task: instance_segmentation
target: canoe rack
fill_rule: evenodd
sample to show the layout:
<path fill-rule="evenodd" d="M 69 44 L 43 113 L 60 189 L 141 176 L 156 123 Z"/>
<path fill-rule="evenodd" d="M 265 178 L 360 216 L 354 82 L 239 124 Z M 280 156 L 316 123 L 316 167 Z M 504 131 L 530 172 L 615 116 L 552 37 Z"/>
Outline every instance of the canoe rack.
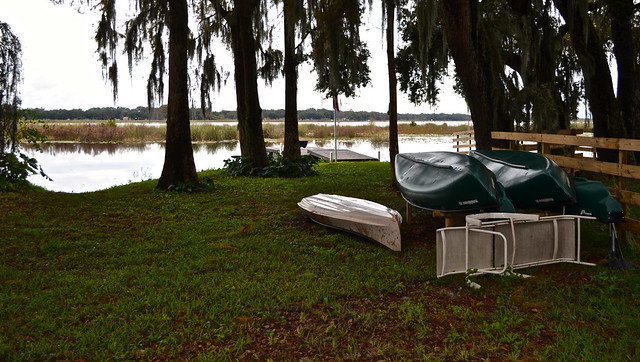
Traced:
<path fill-rule="evenodd" d="M 440 228 L 436 231 L 437 277 L 458 273 L 485 274 L 504 274 L 507 270 L 554 263 L 567 262 L 593 266 L 594 264 L 580 261 L 580 220 L 594 218 L 574 215 L 542 216 L 532 214 L 512 213 L 483 213 L 467 215 L 465 219 L 466 226 Z"/>

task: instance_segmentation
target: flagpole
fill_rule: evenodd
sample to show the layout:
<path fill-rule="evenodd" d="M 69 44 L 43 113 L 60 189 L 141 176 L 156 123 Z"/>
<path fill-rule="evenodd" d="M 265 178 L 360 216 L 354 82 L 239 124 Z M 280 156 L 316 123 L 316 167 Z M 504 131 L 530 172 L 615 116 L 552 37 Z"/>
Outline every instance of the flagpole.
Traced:
<path fill-rule="evenodd" d="M 338 160 L 337 141 L 337 116 L 336 114 L 337 112 L 334 108 L 334 155 L 335 153 L 334 159 L 336 163 Z"/>
<path fill-rule="evenodd" d="M 337 112 L 339 111 L 339 107 L 337 95 L 335 95 L 333 99 L 334 117 L 334 158 L 335 162 L 338 162 L 338 157 L 337 138 Z"/>

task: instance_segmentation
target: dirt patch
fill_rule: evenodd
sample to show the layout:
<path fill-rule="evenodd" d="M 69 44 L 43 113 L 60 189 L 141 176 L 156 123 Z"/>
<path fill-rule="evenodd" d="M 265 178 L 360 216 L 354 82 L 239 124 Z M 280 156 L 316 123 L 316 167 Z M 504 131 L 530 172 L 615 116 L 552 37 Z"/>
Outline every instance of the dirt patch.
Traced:
<path fill-rule="evenodd" d="M 428 247 L 435 248 L 435 238 L 437 229 L 445 227 L 444 218 L 435 217 L 428 215 L 414 220 L 410 223 L 403 223 L 401 227 L 401 233 L 403 249 L 412 248 Z"/>

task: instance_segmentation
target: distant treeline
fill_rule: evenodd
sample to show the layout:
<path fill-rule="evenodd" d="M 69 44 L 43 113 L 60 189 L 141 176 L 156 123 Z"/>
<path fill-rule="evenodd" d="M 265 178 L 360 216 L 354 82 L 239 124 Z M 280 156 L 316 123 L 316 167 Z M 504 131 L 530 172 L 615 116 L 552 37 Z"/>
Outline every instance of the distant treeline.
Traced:
<path fill-rule="evenodd" d="M 24 109 L 27 118 L 42 120 L 162 120 L 166 119 L 167 110 L 166 106 L 155 108 L 139 107 L 132 109 L 120 107 L 91 108 L 86 110 L 78 109 L 65 110 L 67 109 L 47 110 L 40 108 Z M 470 119 L 469 114 L 462 114 L 423 113 L 419 114 L 398 114 L 398 120 L 427 121 L 431 120 L 440 121 L 444 120 L 451 121 L 466 121 Z M 388 120 L 388 114 L 379 112 L 351 111 L 346 111 L 338 113 L 338 118 L 355 121 L 381 121 Z M 215 111 L 207 112 L 204 116 L 200 109 L 193 108 L 191 112 L 191 119 L 200 120 L 237 120 L 237 111 Z M 333 119 L 334 115 L 333 110 L 311 108 L 297 111 L 299 120 L 310 120 L 317 121 Z M 269 120 L 284 119 L 285 110 L 263 110 L 263 118 Z"/>

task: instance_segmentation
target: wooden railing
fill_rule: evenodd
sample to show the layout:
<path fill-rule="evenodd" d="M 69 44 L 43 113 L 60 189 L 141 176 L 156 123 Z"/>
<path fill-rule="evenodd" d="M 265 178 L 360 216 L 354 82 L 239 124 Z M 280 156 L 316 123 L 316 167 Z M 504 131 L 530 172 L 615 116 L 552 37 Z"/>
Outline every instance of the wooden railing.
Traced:
<path fill-rule="evenodd" d="M 453 141 L 454 143 L 453 148 L 455 148 L 457 153 L 458 152 L 467 154 L 476 147 L 475 142 L 474 133 L 471 129 L 471 131 L 462 131 L 453 133 Z"/>
<path fill-rule="evenodd" d="M 600 138 L 572 135 L 510 132 L 492 132 L 492 138 L 498 140 L 507 140 L 510 144 L 510 149 L 521 150 L 529 150 L 534 149 L 551 159 L 571 173 L 581 170 L 609 175 L 617 178 L 617 187 L 610 188 L 612 195 L 621 203 L 626 214 L 627 205 L 640 206 L 640 194 L 626 189 L 626 179 L 640 179 L 640 166 L 632 165 L 627 163 L 629 152 L 640 152 L 640 140 L 634 139 Z M 618 151 L 618 163 L 599 161 L 594 157 L 598 149 L 609 149 Z M 627 217 L 625 222 L 618 226 L 636 233 L 640 233 L 640 221 Z M 552 154 L 552 149 L 565 148 L 564 155 Z"/>

